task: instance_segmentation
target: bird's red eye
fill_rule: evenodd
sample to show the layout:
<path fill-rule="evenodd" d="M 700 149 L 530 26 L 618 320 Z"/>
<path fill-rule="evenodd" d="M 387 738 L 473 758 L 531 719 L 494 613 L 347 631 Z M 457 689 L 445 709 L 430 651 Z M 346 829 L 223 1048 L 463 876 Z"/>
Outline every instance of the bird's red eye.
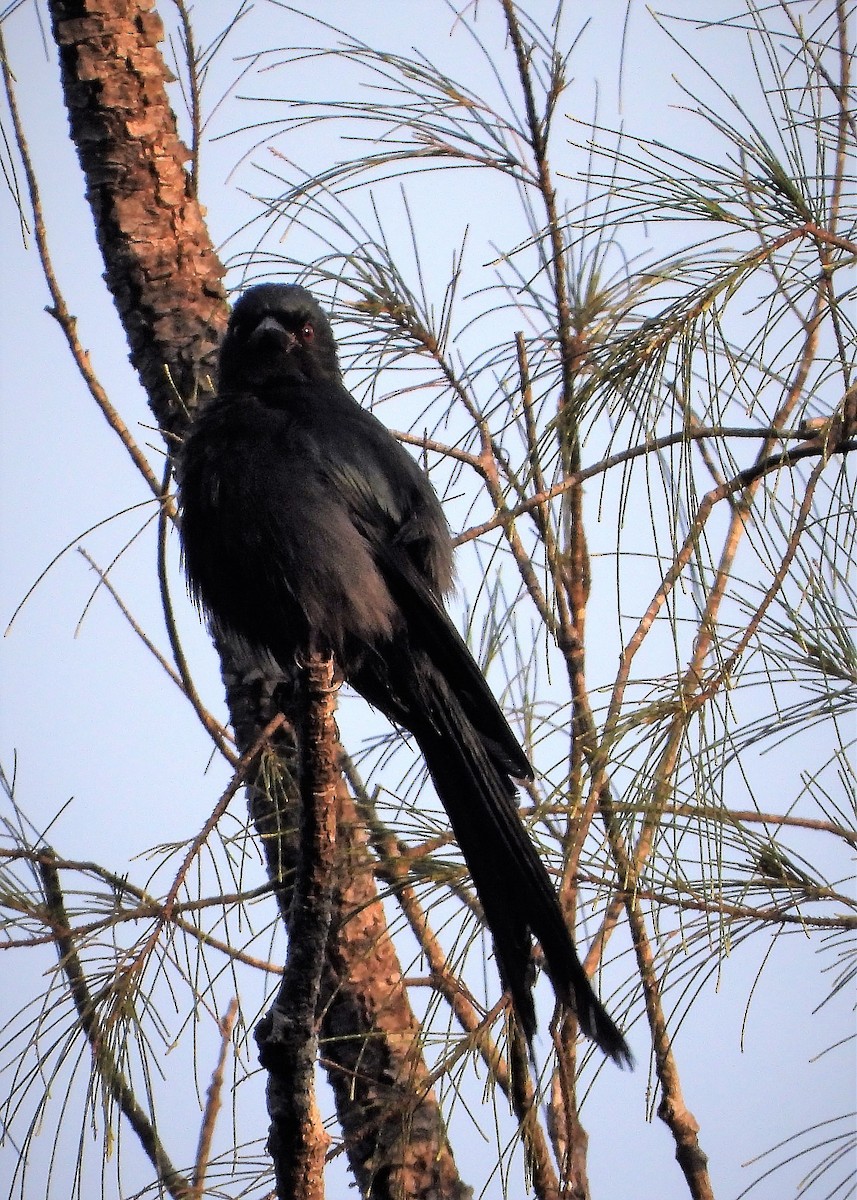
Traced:
<path fill-rule="evenodd" d="M 309 344 L 314 340 L 315 332 L 313 325 L 310 323 L 305 323 L 300 332 L 301 341 L 305 344 Z"/>

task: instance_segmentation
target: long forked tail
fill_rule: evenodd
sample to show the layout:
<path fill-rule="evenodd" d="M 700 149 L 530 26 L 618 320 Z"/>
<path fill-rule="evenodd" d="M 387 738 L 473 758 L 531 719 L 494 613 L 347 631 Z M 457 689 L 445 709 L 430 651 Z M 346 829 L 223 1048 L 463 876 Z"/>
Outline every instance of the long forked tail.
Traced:
<path fill-rule="evenodd" d="M 469 869 L 492 937 L 503 985 L 508 988 L 528 1042 L 532 1042 L 536 1024 L 532 994 L 533 970 L 531 935 L 539 939 L 557 998 L 576 1014 L 582 1031 L 619 1065 L 632 1065 L 632 1056 L 624 1038 L 599 1001 L 580 962 L 551 880 L 517 813 L 515 788 L 508 776 L 499 769 L 442 678 L 432 671 L 423 680 L 428 718 L 426 726 L 414 732 Z"/>

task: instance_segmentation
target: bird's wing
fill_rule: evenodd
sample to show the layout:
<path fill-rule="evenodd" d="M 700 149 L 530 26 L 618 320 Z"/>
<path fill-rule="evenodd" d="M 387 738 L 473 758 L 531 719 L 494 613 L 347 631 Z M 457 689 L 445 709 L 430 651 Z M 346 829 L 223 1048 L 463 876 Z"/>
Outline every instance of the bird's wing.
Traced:
<path fill-rule="evenodd" d="M 320 455 L 323 472 L 349 510 L 353 522 L 370 547 L 379 570 L 404 621 L 410 646 L 424 653 L 444 677 L 499 767 L 516 778 L 531 779 L 534 772 L 476 662 L 443 606 L 440 593 L 451 577 L 451 566 L 432 561 L 438 546 L 448 555 L 449 535 L 440 504 L 423 471 L 408 453 L 372 415 L 361 409 L 343 388 L 341 418 L 325 425 L 324 436 L 331 439 Z M 381 708 L 381 678 L 371 681 L 364 676 L 351 682 Z M 388 715 L 403 720 L 388 704 Z"/>
<path fill-rule="evenodd" d="M 533 779 L 533 770 L 527 758 L 469 649 L 438 598 L 401 548 L 395 544 L 378 547 L 376 554 L 384 578 L 400 610 L 407 613 L 410 644 L 421 648 L 444 678 L 499 767 L 518 779 Z"/>
<path fill-rule="evenodd" d="M 457 697 L 462 709 L 499 768 L 518 779 L 533 779 L 533 769 L 471 653 L 438 597 L 400 543 L 381 540 L 374 548 L 374 556 L 398 610 L 407 622 L 407 656 L 425 655 Z M 392 698 L 402 694 L 396 685 L 397 660 L 395 651 L 384 664 L 382 673 L 374 671 L 371 662 L 366 667 L 375 677 L 368 680 L 366 671 L 353 681 L 369 700 L 384 708 L 383 697 L 377 689 L 389 688 Z M 407 726 L 409 722 L 391 711 L 392 716 Z M 407 696 L 409 690 L 406 685 L 402 695 Z"/>

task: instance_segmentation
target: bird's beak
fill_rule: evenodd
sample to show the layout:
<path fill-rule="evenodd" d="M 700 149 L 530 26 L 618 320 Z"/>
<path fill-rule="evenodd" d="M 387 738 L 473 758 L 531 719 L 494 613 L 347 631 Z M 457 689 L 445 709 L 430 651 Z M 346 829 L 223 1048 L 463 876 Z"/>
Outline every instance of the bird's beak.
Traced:
<path fill-rule="evenodd" d="M 297 339 L 293 333 L 288 330 L 272 315 L 266 315 L 255 327 L 250 337 L 250 343 L 259 343 L 268 339 L 278 342 L 288 354 L 297 344 Z"/>

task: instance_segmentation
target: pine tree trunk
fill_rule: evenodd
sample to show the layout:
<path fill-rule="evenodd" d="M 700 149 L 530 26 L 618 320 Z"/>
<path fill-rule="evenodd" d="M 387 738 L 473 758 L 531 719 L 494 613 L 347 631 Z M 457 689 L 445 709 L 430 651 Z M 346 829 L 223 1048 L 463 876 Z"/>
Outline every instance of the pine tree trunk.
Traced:
<path fill-rule="evenodd" d="M 212 245 L 187 164 L 190 154 L 181 141 L 164 85 L 172 78 L 159 49 L 164 26 L 148 0 L 49 0 L 53 34 L 59 48 L 64 96 L 105 267 L 105 278 L 126 332 L 132 358 L 168 444 L 181 435 L 193 406 L 213 388 L 217 344 L 228 318 L 222 266 Z M 362 1193 L 378 1200 L 414 1197 L 461 1198 L 470 1192 L 459 1180 L 419 1045 L 419 1026 L 412 1013 L 375 884 L 372 857 L 347 788 L 340 786 L 337 843 L 338 866 L 331 939 L 322 978 L 321 1056 L 331 1082 L 351 1166 Z M 251 791 L 251 809 L 274 881 L 284 881 L 294 861 L 295 789 L 286 786 L 273 795 L 258 784 Z M 246 679 L 220 646 L 232 722 L 242 751 L 252 745 L 287 692 L 274 680 Z M 283 883 L 278 894 L 285 917 L 287 890 Z M 290 779 L 287 745 L 281 778 Z"/>

